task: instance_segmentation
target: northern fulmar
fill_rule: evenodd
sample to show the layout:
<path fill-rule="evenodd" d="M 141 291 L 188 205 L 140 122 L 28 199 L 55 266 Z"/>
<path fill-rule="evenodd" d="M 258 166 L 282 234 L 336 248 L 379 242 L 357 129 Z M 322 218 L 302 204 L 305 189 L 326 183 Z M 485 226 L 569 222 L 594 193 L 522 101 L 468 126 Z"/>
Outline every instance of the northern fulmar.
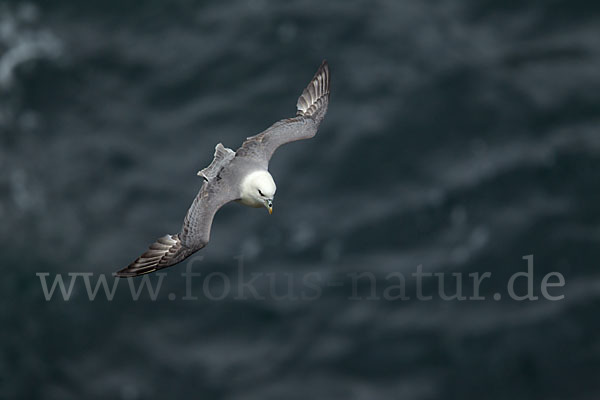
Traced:
<path fill-rule="evenodd" d="M 127 267 L 117 272 L 117 276 L 130 277 L 146 274 L 177 264 L 195 252 L 205 247 L 209 241 L 211 226 L 216 212 L 224 205 L 232 201 L 236 201 L 244 205 L 257 208 L 265 207 L 271 214 L 276 187 L 274 180 L 268 170 L 269 160 L 278 147 L 287 143 L 314 137 L 320 124 L 326 113 L 329 99 L 330 77 L 327 61 L 323 61 L 313 78 L 298 99 L 296 117 L 280 120 L 264 131 L 254 136 L 248 137 L 235 152 L 219 143 L 215 148 L 214 158 L 209 166 L 197 173 L 205 180 L 187 213 L 180 233 L 161 237 L 150 246 L 148 250 Z"/>

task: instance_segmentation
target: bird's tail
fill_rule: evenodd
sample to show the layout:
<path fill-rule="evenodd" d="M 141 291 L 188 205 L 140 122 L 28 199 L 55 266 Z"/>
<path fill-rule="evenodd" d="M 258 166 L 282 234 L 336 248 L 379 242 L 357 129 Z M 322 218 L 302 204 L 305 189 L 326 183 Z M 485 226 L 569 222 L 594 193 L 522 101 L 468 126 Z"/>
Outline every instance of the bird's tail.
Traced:
<path fill-rule="evenodd" d="M 235 151 L 232 150 L 223 146 L 222 143 L 218 143 L 215 148 L 214 158 L 208 167 L 201 170 L 197 173 L 198 176 L 202 176 L 206 181 L 211 181 L 218 175 L 222 168 L 228 164 L 235 156 Z"/>
<path fill-rule="evenodd" d="M 315 120 L 320 121 L 326 113 L 330 90 L 330 77 L 328 64 L 326 60 L 324 60 L 311 81 L 302 93 L 297 102 L 297 116 L 313 117 Z"/>
<path fill-rule="evenodd" d="M 177 264 L 190 255 L 195 251 L 183 246 L 178 234 L 173 235 L 166 235 L 158 239 L 150 246 L 148 250 L 127 267 L 117 272 L 117 276 L 122 277 L 133 277 L 153 272 L 157 270 Z"/>

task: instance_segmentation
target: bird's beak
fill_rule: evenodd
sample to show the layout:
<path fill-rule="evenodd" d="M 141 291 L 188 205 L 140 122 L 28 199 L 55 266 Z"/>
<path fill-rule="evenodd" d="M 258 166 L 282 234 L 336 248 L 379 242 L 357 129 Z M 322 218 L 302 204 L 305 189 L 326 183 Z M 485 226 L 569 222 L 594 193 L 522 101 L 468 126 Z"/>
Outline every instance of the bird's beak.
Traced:
<path fill-rule="evenodd" d="M 267 200 L 266 204 L 266 208 L 268 209 L 270 215 L 271 215 L 273 211 L 272 202 L 271 200 Z"/>

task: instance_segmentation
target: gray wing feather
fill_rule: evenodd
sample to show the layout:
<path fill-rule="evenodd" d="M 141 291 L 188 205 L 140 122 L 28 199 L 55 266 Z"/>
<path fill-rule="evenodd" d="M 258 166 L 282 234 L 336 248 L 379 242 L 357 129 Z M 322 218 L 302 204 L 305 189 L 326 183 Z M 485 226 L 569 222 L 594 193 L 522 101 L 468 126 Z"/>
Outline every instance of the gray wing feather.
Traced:
<path fill-rule="evenodd" d="M 323 61 L 316 73 L 297 101 L 297 117 L 286 119 L 277 122 L 266 130 L 254 136 L 248 138 L 236 152 L 238 157 L 251 157 L 261 164 L 266 168 L 272 155 L 279 146 L 291 142 L 314 137 L 322 120 L 326 113 L 329 101 L 330 85 L 330 74 L 327 62 Z"/>
<path fill-rule="evenodd" d="M 222 179 L 217 178 L 211 181 L 204 182 L 187 213 L 180 233 L 173 235 L 165 235 L 152 244 L 148 250 L 127 267 L 117 272 L 117 276 L 128 277 L 142 275 L 177 264 L 195 252 L 205 247 L 209 241 L 212 222 L 215 214 L 223 205 L 237 198 L 237 194 L 226 178 Z"/>
<path fill-rule="evenodd" d="M 205 246 L 208 242 L 210 238 L 210 232 L 214 216 L 219 209 L 227 203 L 234 200 L 238 197 L 226 178 L 204 183 L 200 191 L 194 200 L 185 218 L 180 235 L 182 244 L 186 247 L 196 251 Z"/>

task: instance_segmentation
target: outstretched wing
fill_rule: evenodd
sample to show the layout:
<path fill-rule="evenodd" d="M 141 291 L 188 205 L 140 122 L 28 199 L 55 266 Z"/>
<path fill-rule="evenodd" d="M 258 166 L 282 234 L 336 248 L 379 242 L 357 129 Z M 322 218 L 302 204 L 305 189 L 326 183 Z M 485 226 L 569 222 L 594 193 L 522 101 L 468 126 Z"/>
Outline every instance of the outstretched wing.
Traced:
<path fill-rule="evenodd" d="M 127 267 L 117 272 L 117 276 L 130 277 L 149 273 L 177 264 L 195 252 L 206 246 L 209 241 L 212 222 L 215 214 L 223 205 L 236 199 L 236 195 L 225 179 L 215 179 L 204 183 L 188 211 L 183 223 L 181 232 L 174 235 L 166 235 L 158 239 L 150 246 L 148 250 Z"/>
<path fill-rule="evenodd" d="M 329 99 L 330 77 L 327 61 L 323 61 L 316 73 L 297 101 L 297 113 L 296 117 L 279 121 L 266 130 L 254 136 L 248 138 L 236 152 L 238 157 L 252 157 L 266 168 L 272 155 L 278 147 L 286 143 L 314 137 L 320 124 L 326 113 Z"/>

